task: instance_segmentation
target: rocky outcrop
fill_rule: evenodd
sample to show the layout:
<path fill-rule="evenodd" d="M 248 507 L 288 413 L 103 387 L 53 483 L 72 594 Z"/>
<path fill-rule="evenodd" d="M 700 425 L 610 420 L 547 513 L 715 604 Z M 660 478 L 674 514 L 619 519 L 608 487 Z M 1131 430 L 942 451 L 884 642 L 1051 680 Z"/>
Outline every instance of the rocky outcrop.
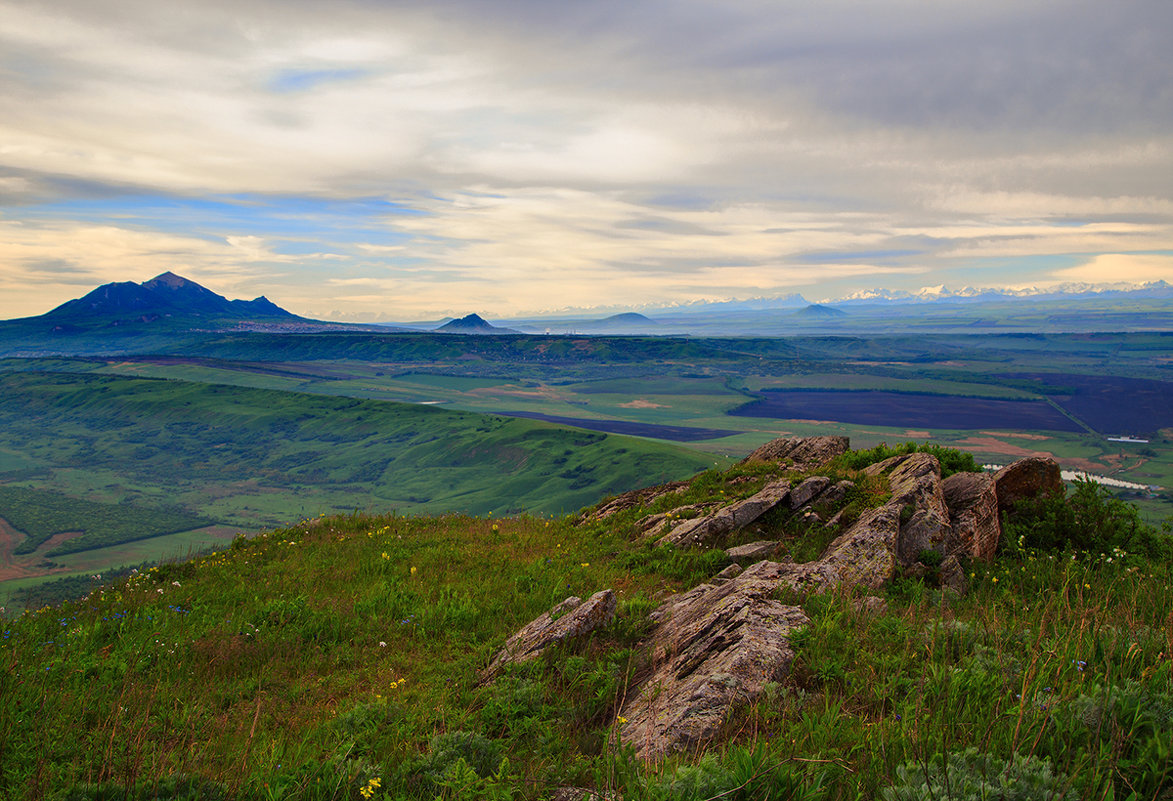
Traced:
<path fill-rule="evenodd" d="M 604 503 L 586 516 L 588 520 L 601 520 L 628 509 L 644 506 L 665 495 L 676 493 L 687 487 L 689 482 L 679 481 L 631 491 L 622 494 Z"/>
<path fill-rule="evenodd" d="M 1014 504 L 1020 500 L 1046 495 L 1062 493 L 1063 489 L 1060 467 L 1054 459 L 1047 457 L 1027 457 L 1000 469 L 993 476 L 997 498 L 998 507 L 1000 512 L 1012 511 Z"/>
<path fill-rule="evenodd" d="M 607 625 L 614 619 L 617 602 L 614 592 L 609 589 L 597 592 L 584 602 L 576 596 L 569 597 L 524 627 L 507 640 L 505 644 L 481 674 L 482 683 L 493 680 L 506 665 L 536 658 L 549 646 L 583 636 Z"/>
<path fill-rule="evenodd" d="M 679 750 L 695 749 L 714 738 L 732 710 L 757 698 L 766 683 L 780 681 L 786 674 L 794 657 L 787 636 L 810 621 L 800 608 L 778 602 L 771 596 L 786 579 L 785 566 L 763 561 L 719 586 L 705 584 L 666 601 L 653 616 L 658 623 L 651 640 L 652 672 L 621 710 L 620 737 L 644 760 L 656 759 Z"/>
<path fill-rule="evenodd" d="M 988 560 L 994 558 L 1001 538 L 1001 529 L 996 491 L 993 476 L 983 473 L 956 473 L 942 481 L 942 490 L 949 513 L 952 530 L 952 538 L 948 551 L 975 559 Z"/>
<path fill-rule="evenodd" d="M 724 507 L 710 515 L 683 521 L 675 526 L 658 542 L 662 545 L 670 545 L 678 547 L 708 545 L 753 522 L 785 501 L 790 493 L 790 483 L 784 479 L 769 483 L 755 495 Z"/>
<path fill-rule="evenodd" d="M 758 448 L 742 460 L 740 464 L 755 462 L 777 462 L 795 470 L 808 470 L 820 467 L 835 457 L 846 452 L 849 447 L 849 438 L 842 436 L 813 436 L 797 438 L 778 438 Z"/>

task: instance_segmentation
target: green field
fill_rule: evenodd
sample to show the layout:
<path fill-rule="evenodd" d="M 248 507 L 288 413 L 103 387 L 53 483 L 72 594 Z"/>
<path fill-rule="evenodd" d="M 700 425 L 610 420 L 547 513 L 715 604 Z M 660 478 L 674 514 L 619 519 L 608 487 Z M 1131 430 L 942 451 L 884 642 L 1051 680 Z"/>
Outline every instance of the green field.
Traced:
<path fill-rule="evenodd" d="M 737 458 L 775 436 L 836 433 L 849 436 L 856 447 L 921 440 L 965 448 L 987 463 L 1003 464 L 1031 453 L 1054 455 L 1064 467 L 1163 488 L 1158 492 L 1130 494 L 1153 522 L 1173 515 L 1173 430 L 1158 432 L 1145 444 L 1108 442 L 1105 432 L 1064 432 L 995 427 L 982 430 L 733 416 L 730 412 L 774 389 L 935 393 L 948 398 L 1061 399 L 1074 375 L 1173 380 L 1172 336 L 1164 334 L 844 336 L 696 339 L 633 337 L 458 337 L 415 335 L 241 333 L 182 338 L 155 353 L 0 360 L 0 487 L 55 491 L 78 501 L 126 505 L 126 509 L 168 510 L 250 531 L 324 514 L 362 512 L 559 513 L 620 490 L 681 476 Z M 636 424 L 646 439 L 631 439 L 499 416 L 501 412 Z M 733 435 L 684 443 L 657 442 L 659 425 L 736 431 Z M 158 525 L 156 533 L 179 530 L 176 525 Z"/>

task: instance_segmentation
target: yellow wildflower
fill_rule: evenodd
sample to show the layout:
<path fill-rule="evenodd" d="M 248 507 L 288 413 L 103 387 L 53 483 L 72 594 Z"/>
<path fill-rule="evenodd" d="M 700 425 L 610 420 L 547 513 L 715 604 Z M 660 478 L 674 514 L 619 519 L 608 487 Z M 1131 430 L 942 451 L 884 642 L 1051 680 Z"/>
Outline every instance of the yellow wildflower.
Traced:
<path fill-rule="evenodd" d="M 414 576 L 417 572 L 417 567 L 415 566 L 411 566 L 410 569 L 410 574 Z"/>

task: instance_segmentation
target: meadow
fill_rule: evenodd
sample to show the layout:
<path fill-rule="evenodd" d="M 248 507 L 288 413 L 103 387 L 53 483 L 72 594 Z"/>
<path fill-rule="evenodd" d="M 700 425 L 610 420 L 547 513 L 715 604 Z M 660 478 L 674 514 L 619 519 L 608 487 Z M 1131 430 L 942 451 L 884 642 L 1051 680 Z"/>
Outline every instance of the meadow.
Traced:
<path fill-rule="evenodd" d="M 27 613 L 5 624 L 0 639 L 0 797 L 19 799 L 543 799 L 564 786 L 588 787 L 634 800 L 950 798 L 1160 799 L 1173 797 L 1173 745 L 1167 736 L 1173 715 L 1173 581 L 1169 559 L 1112 539 L 1123 528 L 1107 525 L 1092 551 L 1085 542 L 1028 540 L 1059 529 L 1042 515 L 992 561 L 968 565 L 969 591 L 962 597 L 936 587 L 931 577 L 897 579 L 882 592 L 886 607 L 868 612 L 852 588 L 782 600 L 803 605 L 812 623 L 792 641 L 798 657 L 789 675 L 729 721 L 717 740 L 659 763 L 639 763 L 617 739 L 617 710 L 644 665 L 645 616 L 664 595 L 704 580 L 722 567 L 721 551 L 674 551 L 637 543 L 641 522 L 657 505 L 594 523 L 585 517 L 344 515 L 319 518 L 233 543 L 219 552 L 147 569 L 60 607 Z M 482 686 L 477 674 L 510 633 L 568 595 L 584 596 L 612 587 L 621 601 L 611 626 Z M 701 473 L 673 504 L 737 498 L 755 491 L 767 478 L 766 469 L 745 467 Z M 1073 531 L 1088 532 L 1087 520 L 1130 518 L 1109 496 L 1086 490 Z M 797 559 L 809 558 L 808 531 L 784 516 L 767 525 Z M 868 460 L 854 459 L 831 469 L 846 476 Z"/>

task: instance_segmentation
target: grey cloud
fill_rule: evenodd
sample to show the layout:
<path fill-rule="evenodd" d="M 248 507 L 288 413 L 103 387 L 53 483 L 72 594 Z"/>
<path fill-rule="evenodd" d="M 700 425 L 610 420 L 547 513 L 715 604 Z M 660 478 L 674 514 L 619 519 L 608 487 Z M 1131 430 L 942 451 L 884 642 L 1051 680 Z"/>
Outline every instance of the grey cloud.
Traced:
<path fill-rule="evenodd" d="M 699 236 L 725 236 L 725 232 L 715 230 L 706 227 L 683 221 L 660 217 L 643 217 L 620 221 L 615 224 L 615 228 L 622 229 L 630 229 L 682 235 Z"/>

